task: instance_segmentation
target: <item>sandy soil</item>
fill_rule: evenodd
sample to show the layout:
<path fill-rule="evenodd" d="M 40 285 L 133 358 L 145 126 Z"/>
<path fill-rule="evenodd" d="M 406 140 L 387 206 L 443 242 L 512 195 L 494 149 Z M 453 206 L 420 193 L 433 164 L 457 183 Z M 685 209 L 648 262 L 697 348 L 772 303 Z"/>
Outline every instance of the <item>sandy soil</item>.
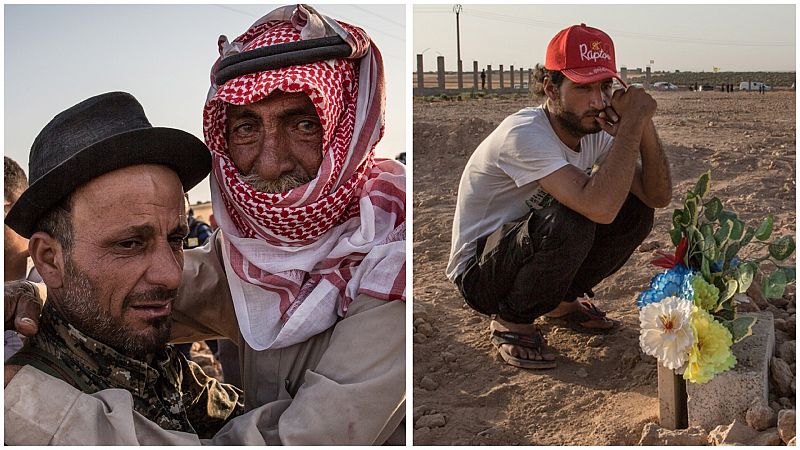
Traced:
<path fill-rule="evenodd" d="M 672 213 L 703 171 L 712 170 L 711 191 L 753 227 L 770 212 L 774 213 L 777 233 L 795 235 L 795 92 L 746 93 L 653 92 L 659 106 L 655 122 L 671 164 L 675 189 L 671 206 L 657 211 L 654 230 L 623 268 L 596 288 L 596 303 L 624 325 L 611 335 L 595 337 L 542 322 L 550 343 L 558 355 L 558 368 L 550 371 L 526 371 L 503 364 L 489 342 L 488 319 L 465 306 L 456 288 L 443 275 L 450 251 L 451 225 L 460 175 L 473 149 L 508 115 L 531 103 L 528 99 L 486 99 L 466 101 L 416 102 L 414 106 L 414 308 L 415 312 L 414 361 L 414 422 L 424 415 L 446 424 L 415 429 L 414 445 L 636 444 L 644 423 L 658 419 L 656 360 L 641 354 L 638 344 L 638 316 L 634 297 L 658 270 L 649 264 L 657 250 L 674 251 L 667 233 Z"/>

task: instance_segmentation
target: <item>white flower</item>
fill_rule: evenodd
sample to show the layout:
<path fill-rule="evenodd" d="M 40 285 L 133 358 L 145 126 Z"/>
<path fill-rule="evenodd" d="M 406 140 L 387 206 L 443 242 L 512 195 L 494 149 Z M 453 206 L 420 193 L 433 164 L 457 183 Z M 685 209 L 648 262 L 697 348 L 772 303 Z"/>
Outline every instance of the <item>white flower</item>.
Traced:
<path fill-rule="evenodd" d="M 687 361 L 689 352 L 694 342 L 694 336 L 690 321 L 693 303 L 678 297 L 672 296 L 664 298 L 661 302 L 648 304 L 640 310 L 640 346 L 644 353 L 656 357 L 663 366 L 673 370 L 680 368 Z"/>

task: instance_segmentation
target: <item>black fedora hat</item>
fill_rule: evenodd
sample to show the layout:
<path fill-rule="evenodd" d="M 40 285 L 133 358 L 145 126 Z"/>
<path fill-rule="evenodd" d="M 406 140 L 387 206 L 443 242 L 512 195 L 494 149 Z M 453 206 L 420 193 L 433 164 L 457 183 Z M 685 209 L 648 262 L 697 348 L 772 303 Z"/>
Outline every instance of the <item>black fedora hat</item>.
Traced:
<path fill-rule="evenodd" d="M 210 171 L 211 163 L 210 152 L 203 142 L 189 133 L 171 128 L 153 127 L 146 118 L 143 108 L 132 95 L 122 92 L 111 92 L 89 98 L 55 116 L 42 130 L 33 142 L 29 159 L 29 186 L 6 215 L 5 223 L 23 237 L 30 238 L 39 219 L 79 186 L 103 174 L 129 166 L 143 164 L 157 164 L 167 166 L 176 171 L 186 192 L 206 177 Z"/>

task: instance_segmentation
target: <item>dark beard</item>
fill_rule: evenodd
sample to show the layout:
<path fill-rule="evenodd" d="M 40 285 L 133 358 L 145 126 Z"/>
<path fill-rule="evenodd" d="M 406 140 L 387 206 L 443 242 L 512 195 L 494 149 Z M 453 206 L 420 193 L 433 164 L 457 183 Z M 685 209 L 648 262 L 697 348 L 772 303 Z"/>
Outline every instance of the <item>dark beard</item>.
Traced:
<path fill-rule="evenodd" d="M 584 127 L 581 123 L 581 117 L 574 113 L 564 110 L 564 108 L 560 98 L 558 100 L 553 102 L 554 107 L 551 115 L 556 119 L 561 128 L 571 135 L 577 138 L 581 138 L 586 135 L 600 132 L 602 129 L 599 124 L 595 121 L 593 126 L 589 127 Z M 593 110 L 586 114 L 594 115 L 598 114 L 600 111 Z"/>
<path fill-rule="evenodd" d="M 75 265 L 68 256 L 65 262 L 65 279 L 61 309 L 59 310 L 66 320 L 83 333 L 127 356 L 139 360 L 144 360 L 145 355 L 152 354 L 164 349 L 170 336 L 171 321 L 169 316 L 160 317 L 150 320 L 150 328 L 143 331 L 132 331 L 121 317 L 112 317 L 109 311 L 97 303 L 97 291 L 88 276 Z M 131 293 L 123 300 L 122 314 L 133 300 L 174 299 L 178 291 L 161 288 L 155 288 L 143 293 Z"/>

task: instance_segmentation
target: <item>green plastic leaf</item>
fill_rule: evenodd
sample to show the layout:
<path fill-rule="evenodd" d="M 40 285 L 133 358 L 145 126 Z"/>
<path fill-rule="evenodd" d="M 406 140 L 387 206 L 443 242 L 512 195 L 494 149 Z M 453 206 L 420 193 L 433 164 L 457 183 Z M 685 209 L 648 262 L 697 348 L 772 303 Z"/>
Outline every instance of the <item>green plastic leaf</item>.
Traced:
<path fill-rule="evenodd" d="M 790 256 L 795 250 L 795 242 L 791 236 L 783 236 L 769 244 L 768 249 L 770 255 L 777 260 L 782 261 Z"/>
<path fill-rule="evenodd" d="M 730 240 L 739 241 L 743 236 L 745 225 L 742 221 L 737 218 L 733 220 L 733 224 L 730 235 Z"/>
<path fill-rule="evenodd" d="M 736 343 L 751 335 L 752 335 L 752 329 L 757 319 L 754 317 L 737 317 L 736 319 L 722 322 L 722 324 L 730 331 L 733 338 L 733 343 Z"/>
<path fill-rule="evenodd" d="M 692 225 L 692 216 L 691 211 L 687 208 L 689 207 L 685 204 L 683 209 L 682 212 L 680 224 L 681 227 L 688 227 L 691 223 Z"/>
<path fill-rule="evenodd" d="M 721 222 L 721 226 L 717 230 L 714 235 L 715 240 L 720 247 L 726 243 L 730 236 L 731 231 L 733 222 L 730 220 L 726 220 Z"/>
<path fill-rule="evenodd" d="M 755 234 L 755 238 L 761 241 L 766 241 L 770 236 L 772 232 L 774 223 L 774 216 L 770 213 L 759 226 L 756 230 Z"/>
<path fill-rule="evenodd" d="M 712 221 L 717 220 L 718 216 L 722 211 L 723 207 L 722 203 L 720 199 L 716 197 L 712 197 L 709 201 L 704 204 L 705 208 L 704 210 L 704 214 L 707 220 Z"/>
<path fill-rule="evenodd" d="M 739 250 L 739 244 L 736 242 L 732 242 L 727 248 L 725 252 L 724 265 L 723 270 L 727 270 L 730 266 L 731 261 L 737 254 Z"/>
<path fill-rule="evenodd" d="M 733 297 L 728 299 L 720 302 L 716 308 L 713 313 L 714 316 L 720 319 L 720 322 L 728 321 L 733 320 L 736 316 L 734 302 Z"/>
<path fill-rule="evenodd" d="M 728 279 L 725 286 L 725 290 L 721 292 L 720 300 L 724 302 L 730 299 L 737 293 L 738 289 L 738 284 L 737 280 L 733 279 Z"/>
<path fill-rule="evenodd" d="M 723 210 L 719 215 L 718 220 L 720 224 L 721 224 L 727 220 L 734 221 L 738 219 L 738 217 L 735 213 L 731 211 Z"/>
<path fill-rule="evenodd" d="M 669 232 L 673 245 L 677 246 L 679 243 L 682 237 L 682 232 L 679 226 L 670 230 Z"/>
<path fill-rule="evenodd" d="M 701 272 L 704 278 L 707 280 L 711 279 L 711 276 L 709 259 L 705 257 L 702 258 L 701 267 Z"/>
<path fill-rule="evenodd" d="M 757 268 L 755 264 L 751 262 L 742 263 L 737 267 L 735 275 L 739 286 L 737 291 L 740 293 L 745 293 L 752 283 Z"/>
<path fill-rule="evenodd" d="M 705 172 L 698 180 L 695 187 L 692 192 L 696 194 L 697 196 L 702 198 L 709 190 L 710 182 L 710 171 Z"/>
<path fill-rule="evenodd" d="M 752 227 L 747 226 L 745 233 L 743 237 L 740 242 L 740 246 L 743 247 L 750 243 L 755 234 L 755 229 Z"/>
<path fill-rule="evenodd" d="M 776 270 L 763 280 L 762 287 L 763 293 L 766 298 L 779 298 L 783 296 L 787 282 L 787 278 L 785 272 L 782 270 Z"/>
<path fill-rule="evenodd" d="M 784 271 L 787 281 L 787 283 L 790 283 L 794 281 L 796 277 L 796 267 L 795 265 L 791 265 L 789 266 L 779 266 L 780 270 Z"/>
<path fill-rule="evenodd" d="M 696 225 L 698 222 L 698 215 L 699 199 L 692 192 L 688 192 L 687 197 L 684 204 L 685 206 L 685 211 L 688 211 L 690 222 L 688 222 L 692 225 Z"/>
<path fill-rule="evenodd" d="M 701 248 L 704 259 L 708 259 L 711 263 L 712 262 L 716 261 L 718 257 L 717 253 L 717 249 L 716 242 L 713 237 L 707 238 L 704 237 L 703 244 Z"/>
<path fill-rule="evenodd" d="M 681 209 L 675 209 L 673 212 L 672 221 L 673 227 L 678 228 L 680 228 L 683 221 L 683 210 Z"/>
<path fill-rule="evenodd" d="M 713 228 L 710 223 L 702 223 L 699 228 L 704 237 L 704 238 L 711 237 L 713 238 Z"/>
<path fill-rule="evenodd" d="M 709 259 L 711 262 L 716 261 L 718 251 L 716 241 L 714 237 L 713 227 L 708 223 L 703 223 L 700 227 L 700 231 L 703 237 L 704 242 L 704 246 L 702 250 L 705 257 Z"/>

